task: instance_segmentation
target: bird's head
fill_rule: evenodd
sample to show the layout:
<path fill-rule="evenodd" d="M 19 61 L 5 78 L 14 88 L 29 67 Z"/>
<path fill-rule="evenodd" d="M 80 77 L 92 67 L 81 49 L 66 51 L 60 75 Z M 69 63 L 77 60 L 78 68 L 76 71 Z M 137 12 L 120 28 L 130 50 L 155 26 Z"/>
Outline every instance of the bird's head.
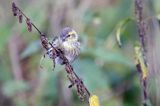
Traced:
<path fill-rule="evenodd" d="M 59 39 L 63 42 L 77 42 L 78 40 L 78 35 L 72 28 L 68 27 L 67 27 L 63 29 L 62 30 L 60 34 Z"/>

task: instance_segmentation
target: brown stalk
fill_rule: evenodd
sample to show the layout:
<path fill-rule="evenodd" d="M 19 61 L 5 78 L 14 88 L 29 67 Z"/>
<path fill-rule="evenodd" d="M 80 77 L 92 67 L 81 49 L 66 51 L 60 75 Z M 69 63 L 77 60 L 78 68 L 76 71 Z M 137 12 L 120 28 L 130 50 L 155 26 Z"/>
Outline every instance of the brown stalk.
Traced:
<path fill-rule="evenodd" d="M 147 52 L 146 49 L 146 23 L 144 21 L 144 17 L 143 19 L 144 13 L 143 13 L 144 11 L 143 10 L 144 0 L 135 0 L 135 13 L 137 20 L 136 18 L 137 22 L 138 32 L 141 44 L 142 51 L 141 49 L 141 51 L 143 56 L 144 62 L 144 63 L 146 66 L 147 67 L 146 52 Z M 147 85 L 147 78 L 143 79 L 142 76 L 142 66 L 141 68 L 140 64 L 137 64 L 136 66 L 138 71 L 140 74 L 141 80 L 140 80 L 143 92 L 142 95 L 143 93 L 143 100 L 144 98 L 143 106 L 148 106 L 147 102 L 148 98 Z"/>
<path fill-rule="evenodd" d="M 16 82 L 17 81 L 23 81 L 24 79 L 23 80 L 22 70 L 20 62 L 19 52 L 19 48 L 17 46 L 18 41 L 17 43 L 18 36 L 16 34 L 12 36 L 9 41 L 8 46 L 8 47 L 10 51 L 9 54 L 10 52 L 11 65 L 12 63 L 13 76 Z M 17 95 L 18 100 L 22 101 L 26 101 L 26 96 L 25 92 L 18 92 Z"/>

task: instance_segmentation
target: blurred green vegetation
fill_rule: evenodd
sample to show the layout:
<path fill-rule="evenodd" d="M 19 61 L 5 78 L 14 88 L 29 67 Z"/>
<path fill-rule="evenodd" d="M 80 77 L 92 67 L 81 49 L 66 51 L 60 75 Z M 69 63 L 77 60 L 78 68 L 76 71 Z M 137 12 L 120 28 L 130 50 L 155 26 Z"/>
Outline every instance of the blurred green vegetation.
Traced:
<path fill-rule="evenodd" d="M 15 2 L 31 19 L 41 30 L 43 32 L 47 33 L 49 39 L 51 39 L 59 33 L 65 26 L 73 27 L 78 33 L 82 44 L 81 53 L 78 59 L 73 64 L 75 71 L 84 82 L 87 87 L 92 94 L 96 94 L 100 99 L 101 106 L 140 106 L 141 98 L 139 78 L 134 63 L 134 50 L 133 48 L 134 44 L 138 39 L 136 25 L 134 21 L 127 22 L 124 29 L 120 32 L 122 47 L 119 48 L 116 38 L 116 31 L 120 28 L 119 24 L 128 18 L 134 19 L 134 4 L 133 0 L 95 0 L 94 2 L 90 0 L 26 0 L 15 0 Z M 40 42 L 38 33 L 34 30 L 30 33 L 27 31 L 24 20 L 23 24 L 19 24 L 17 18 L 13 17 L 11 9 L 11 0 L 0 0 L 0 73 L 0 105 L 3 106 L 85 106 L 87 104 L 80 101 L 76 94 L 75 89 L 68 89 L 69 82 L 63 67 L 58 65 L 54 71 L 52 68 L 52 61 L 46 57 L 42 63 L 43 68 L 40 68 L 40 59 L 45 51 L 43 50 Z M 159 0 L 153 0 L 155 5 L 154 4 L 157 16 L 160 13 Z"/>

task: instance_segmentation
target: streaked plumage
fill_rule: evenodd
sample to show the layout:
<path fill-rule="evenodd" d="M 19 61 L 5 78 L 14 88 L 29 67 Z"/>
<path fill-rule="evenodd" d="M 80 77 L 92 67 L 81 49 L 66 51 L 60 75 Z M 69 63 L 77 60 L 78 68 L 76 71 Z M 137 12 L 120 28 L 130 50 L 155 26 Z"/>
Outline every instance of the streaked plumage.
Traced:
<path fill-rule="evenodd" d="M 78 41 L 78 35 L 74 30 L 69 27 L 67 27 L 63 29 L 58 37 L 54 39 L 52 43 L 54 47 L 60 48 L 64 53 L 65 57 L 67 58 L 69 62 L 72 62 L 76 59 L 80 52 L 80 43 Z M 61 64 L 62 64 L 62 61 L 58 56 L 55 60 L 56 63 Z"/>

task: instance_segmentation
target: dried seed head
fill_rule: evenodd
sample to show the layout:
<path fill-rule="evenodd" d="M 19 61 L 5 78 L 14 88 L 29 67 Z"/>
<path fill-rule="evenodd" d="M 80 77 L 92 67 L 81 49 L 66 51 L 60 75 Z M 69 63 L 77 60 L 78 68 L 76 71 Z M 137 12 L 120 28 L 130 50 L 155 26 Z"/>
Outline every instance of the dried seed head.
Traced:
<path fill-rule="evenodd" d="M 29 18 L 27 18 L 26 21 L 27 27 L 29 32 L 33 31 L 32 30 L 32 24 Z"/>
<path fill-rule="evenodd" d="M 14 2 L 12 2 L 12 11 L 14 16 L 17 16 L 17 10 L 18 10 Z"/>
<path fill-rule="evenodd" d="M 22 23 L 23 19 L 23 16 L 20 10 L 18 15 L 19 23 Z"/>
<path fill-rule="evenodd" d="M 72 72 L 71 71 L 69 67 L 69 65 L 68 67 L 66 64 L 65 69 L 67 72 L 68 73 Z"/>

